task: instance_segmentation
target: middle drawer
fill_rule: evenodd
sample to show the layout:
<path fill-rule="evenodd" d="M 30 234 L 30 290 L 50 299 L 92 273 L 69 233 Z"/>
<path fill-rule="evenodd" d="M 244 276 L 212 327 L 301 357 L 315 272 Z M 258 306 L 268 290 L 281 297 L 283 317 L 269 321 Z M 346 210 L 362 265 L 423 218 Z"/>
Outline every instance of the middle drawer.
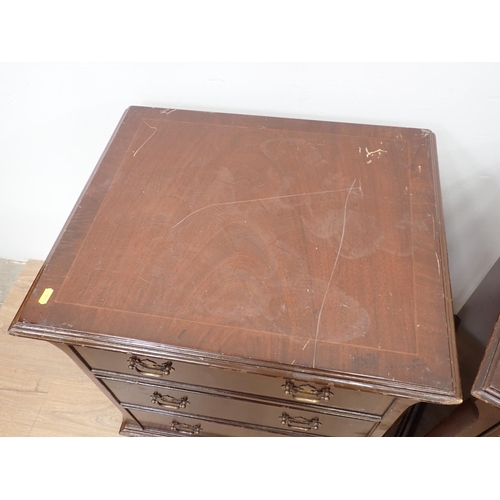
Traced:
<path fill-rule="evenodd" d="M 158 408 L 180 412 L 192 415 L 200 415 L 213 418 L 219 418 L 240 423 L 255 424 L 275 428 L 287 428 L 292 430 L 303 431 L 325 436 L 367 436 L 379 422 L 380 418 L 373 415 L 349 412 L 340 410 L 329 414 L 316 411 L 312 412 L 295 406 L 284 405 L 280 402 L 255 402 L 236 397 L 219 393 L 207 393 L 194 389 L 184 390 L 163 385 L 147 384 L 140 380 L 126 381 L 100 376 L 100 380 L 114 395 L 121 404 L 132 404 L 145 407 Z"/>

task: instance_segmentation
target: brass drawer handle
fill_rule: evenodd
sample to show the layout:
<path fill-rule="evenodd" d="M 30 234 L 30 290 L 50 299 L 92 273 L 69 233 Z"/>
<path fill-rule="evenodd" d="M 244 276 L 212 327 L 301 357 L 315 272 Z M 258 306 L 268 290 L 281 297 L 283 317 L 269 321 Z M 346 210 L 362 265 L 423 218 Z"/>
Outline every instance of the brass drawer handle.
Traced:
<path fill-rule="evenodd" d="M 128 366 L 129 369 L 134 370 L 142 375 L 145 375 L 150 377 L 161 378 L 170 375 L 171 370 L 175 370 L 170 361 L 166 362 L 160 364 L 156 362 L 146 358 L 142 359 L 137 356 L 131 356 L 128 361 L 129 365 Z"/>
<path fill-rule="evenodd" d="M 170 426 L 171 430 L 175 431 L 181 434 L 190 435 L 197 435 L 201 433 L 202 429 L 200 424 L 195 425 L 191 425 L 182 423 L 175 420 L 173 420 Z"/>
<path fill-rule="evenodd" d="M 320 425 L 322 425 L 317 417 L 311 419 L 307 419 L 304 417 L 291 417 L 286 413 L 282 413 L 281 418 L 281 425 L 287 425 L 289 429 L 304 431 L 314 430 L 318 430 Z"/>
<path fill-rule="evenodd" d="M 317 403 L 321 401 L 328 401 L 332 394 L 328 386 L 319 389 L 310 384 L 295 385 L 293 381 L 287 379 L 286 382 L 282 387 L 284 388 L 284 393 L 290 395 L 296 400 L 302 402 Z"/>
<path fill-rule="evenodd" d="M 154 392 L 151 396 L 151 402 L 160 406 L 164 408 L 173 409 L 185 409 L 190 402 L 188 401 L 188 397 L 184 396 L 180 398 L 175 398 L 169 395 L 163 395 L 158 392 Z"/>

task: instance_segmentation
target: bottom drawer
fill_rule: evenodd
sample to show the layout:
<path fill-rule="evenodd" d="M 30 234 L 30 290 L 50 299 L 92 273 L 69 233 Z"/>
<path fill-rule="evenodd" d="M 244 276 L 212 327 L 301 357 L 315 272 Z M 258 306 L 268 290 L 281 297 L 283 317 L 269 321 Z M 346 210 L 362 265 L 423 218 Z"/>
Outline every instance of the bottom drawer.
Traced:
<path fill-rule="evenodd" d="M 166 413 L 154 412 L 144 409 L 133 408 L 127 407 L 127 409 L 142 426 L 149 430 L 154 429 L 158 429 L 158 434 L 177 436 L 221 437 L 278 437 L 287 435 L 254 428 L 247 428 L 215 422 L 186 415 L 180 416 Z"/>

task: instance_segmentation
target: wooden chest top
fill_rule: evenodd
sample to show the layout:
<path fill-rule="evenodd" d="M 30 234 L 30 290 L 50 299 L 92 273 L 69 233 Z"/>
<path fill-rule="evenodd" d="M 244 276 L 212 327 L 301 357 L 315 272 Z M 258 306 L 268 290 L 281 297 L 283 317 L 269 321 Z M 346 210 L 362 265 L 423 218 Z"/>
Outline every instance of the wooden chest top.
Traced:
<path fill-rule="evenodd" d="M 454 341 L 452 308 L 434 134 L 426 130 L 132 107 L 127 110 L 12 326 L 14 332 L 39 332 L 44 338 L 69 342 L 91 333 L 94 345 L 146 345 L 159 350 L 254 367 L 284 367 L 361 387 L 376 387 L 386 392 L 445 402 L 458 402 L 460 393 Z"/>

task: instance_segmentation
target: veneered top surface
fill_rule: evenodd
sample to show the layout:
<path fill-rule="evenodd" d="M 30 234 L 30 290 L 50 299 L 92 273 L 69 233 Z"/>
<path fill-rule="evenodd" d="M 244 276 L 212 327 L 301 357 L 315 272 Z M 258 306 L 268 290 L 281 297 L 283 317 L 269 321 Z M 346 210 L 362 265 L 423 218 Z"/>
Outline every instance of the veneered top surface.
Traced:
<path fill-rule="evenodd" d="M 132 107 L 128 109 L 60 236 L 14 326 L 88 332 L 194 350 L 217 355 L 338 374 L 354 380 L 384 380 L 396 385 L 414 385 L 453 399 L 458 393 L 450 291 L 434 136 L 426 130 Z M 38 302 L 46 287 L 55 290 L 46 305 Z"/>

